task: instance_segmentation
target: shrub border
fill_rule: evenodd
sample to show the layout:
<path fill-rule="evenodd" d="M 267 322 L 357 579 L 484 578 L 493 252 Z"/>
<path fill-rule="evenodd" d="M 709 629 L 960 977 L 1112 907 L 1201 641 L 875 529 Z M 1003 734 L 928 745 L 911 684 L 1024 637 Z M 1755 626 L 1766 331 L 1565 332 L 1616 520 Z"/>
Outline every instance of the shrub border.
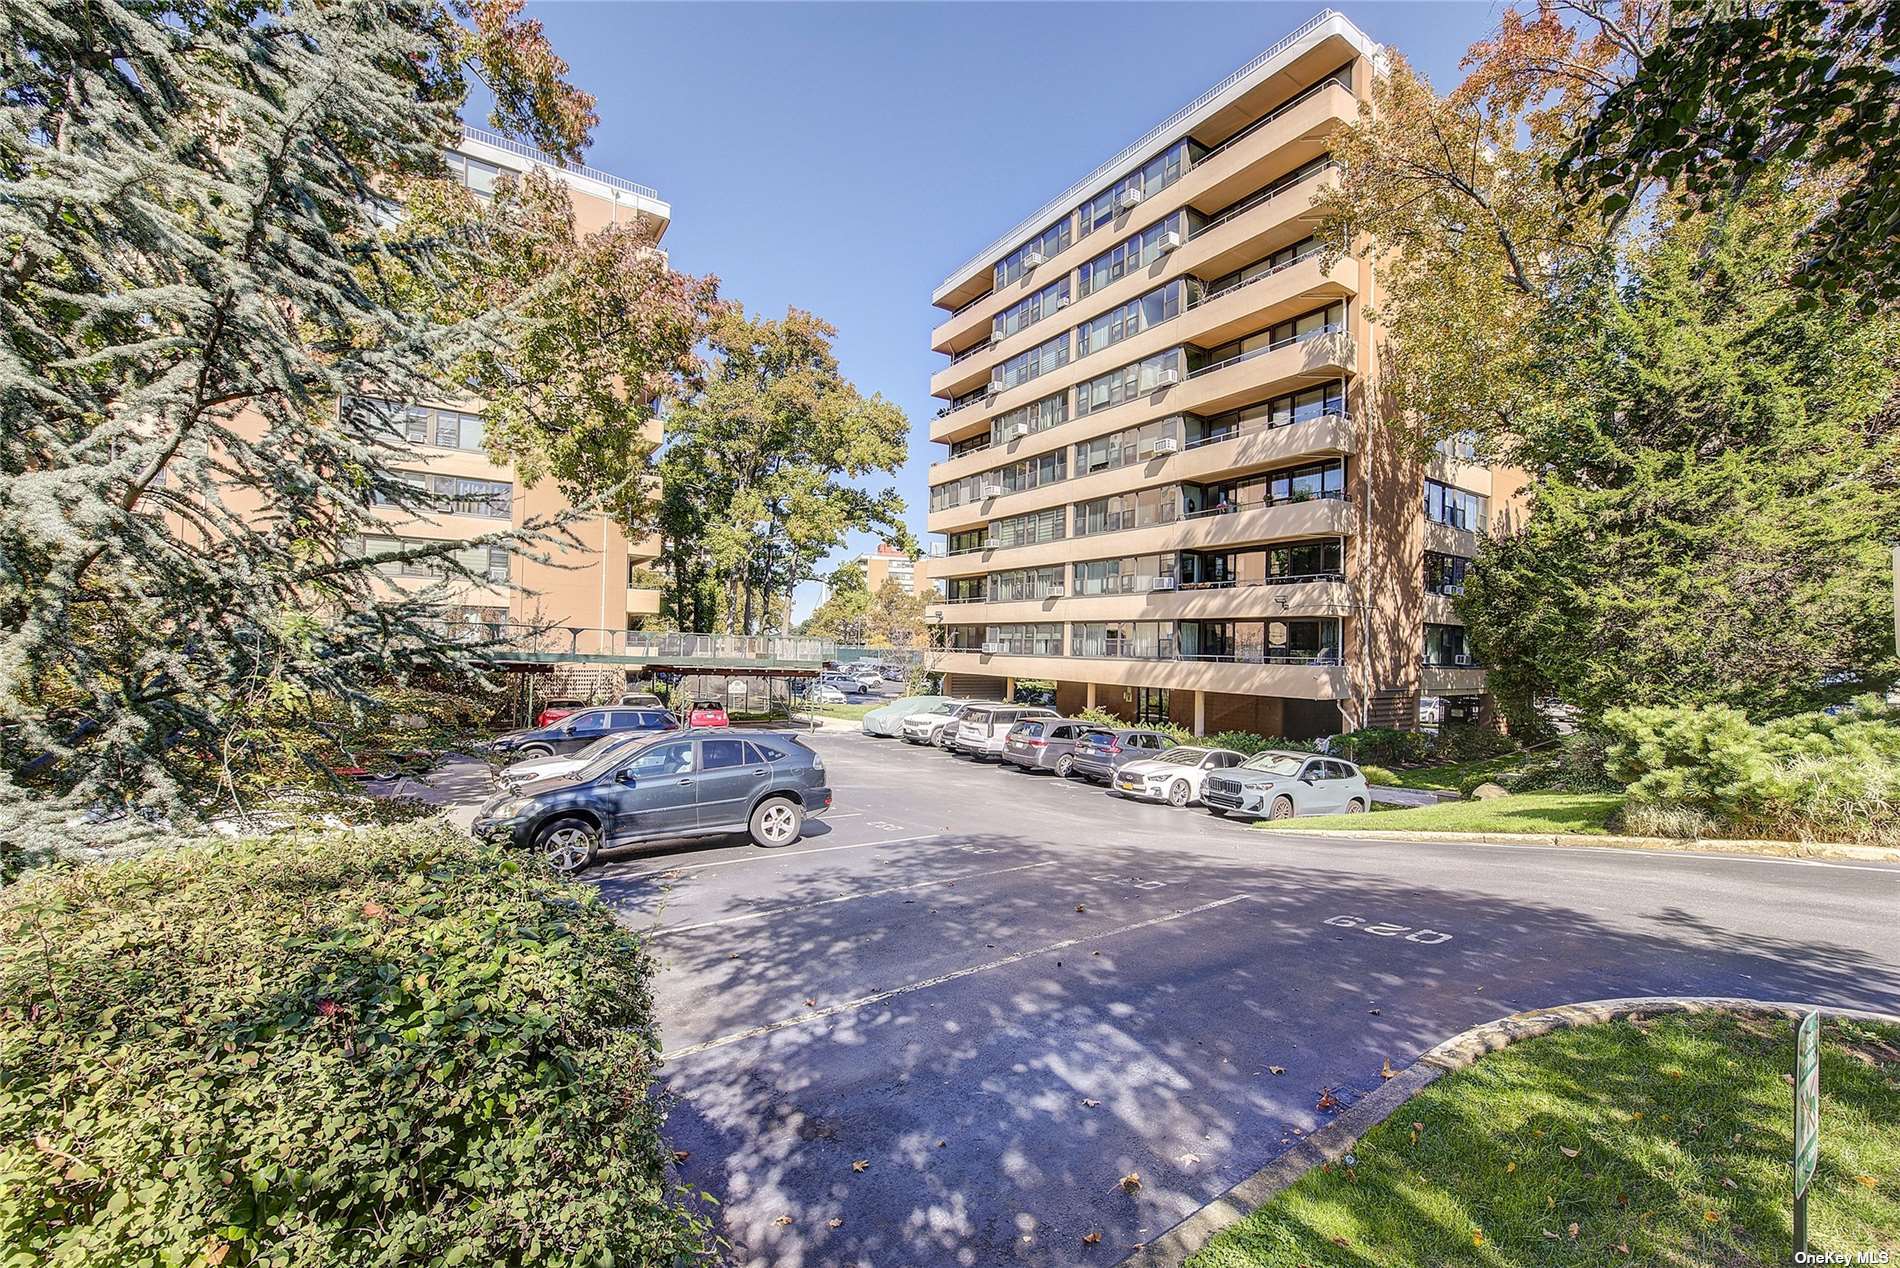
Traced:
<path fill-rule="evenodd" d="M 1241 1221 L 1316 1166 L 1340 1160 L 1362 1136 L 1447 1073 L 1470 1066 L 1484 1055 L 1530 1038 L 1638 1015 L 1725 1013 L 1743 1017 L 1779 1017 L 1797 1019 L 1813 1011 L 1831 1019 L 1900 1025 L 1900 1014 L 1739 997 L 1649 996 L 1605 999 L 1517 1013 L 1475 1026 L 1442 1042 L 1254 1174 L 1241 1181 L 1121 1261 L 1121 1268 L 1177 1268 L 1222 1230 Z"/>

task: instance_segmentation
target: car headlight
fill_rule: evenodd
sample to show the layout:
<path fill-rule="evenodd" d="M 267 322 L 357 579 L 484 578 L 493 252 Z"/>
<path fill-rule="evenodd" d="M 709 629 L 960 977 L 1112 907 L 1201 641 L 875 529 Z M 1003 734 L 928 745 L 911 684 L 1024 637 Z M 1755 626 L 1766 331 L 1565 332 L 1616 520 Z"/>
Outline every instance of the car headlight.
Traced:
<path fill-rule="evenodd" d="M 531 800 L 526 798 L 508 798 L 493 806 L 488 813 L 488 817 L 499 819 L 508 819 L 516 817 L 523 813 L 531 805 Z"/>

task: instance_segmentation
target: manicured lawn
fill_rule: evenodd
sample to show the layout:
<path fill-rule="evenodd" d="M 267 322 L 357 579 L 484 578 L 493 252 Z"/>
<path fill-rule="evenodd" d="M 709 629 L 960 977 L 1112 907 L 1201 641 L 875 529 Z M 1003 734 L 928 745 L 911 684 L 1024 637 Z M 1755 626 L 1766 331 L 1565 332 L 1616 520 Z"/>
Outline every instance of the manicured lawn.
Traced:
<path fill-rule="evenodd" d="M 1595 793 L 1532 792 L 1486 801 L 1446 802 L 1431 806 L 1375 811 L 1361 815 L 1302 818 L 1271 825 L 1256 825 L 1269 830 L 1312 832 L 1382 829 L 1428 832 L 1481 832 L 1550 834 L 1567 832 L 1604 833 L 1609 817 L 1623 802 L 1623 794 Z"/>
<path fill-rule="evenodd" d="M 1355 1166 L 1313 1171 L 1188 1260 L 1189 1268 L 1501 1267 L 1505 1265 L 1712 1265 L 1747 1268 L 1790 1262 L 1791 1201 L 1793 1022 L 1704 1016 L 1596 1025 L 1526 1041 L 1441 1079 L 1358 1142 Z M 1841 1253 L 1900 1248 L 1900 1027 L 1823 1023 L 1820 1154 L 1809 1205 L 1811 1248 Z"/>
<path fill-rule="evenodd" d="M 875 700 L 852 704 L 823 704 L 810 707 L 810 712 L 822 716 L 854 720 L 862 719 L 866 714 L 891 702 L 887 700 Z M 800 712 L 805 712 L 801 706 Z"/>
<path fill-rule="evenodd" d="M 1530 758 L 1524 754 L 1513 753 L 1498 757 L 1482 759 L 1463 763 L 1393 770 L 1394 780 L 1393 786 L 1425 790 L 1459 792 L 1466 779 L 1474 777 L 1493 777 L 1497 774 L 1524 765 Z"/>

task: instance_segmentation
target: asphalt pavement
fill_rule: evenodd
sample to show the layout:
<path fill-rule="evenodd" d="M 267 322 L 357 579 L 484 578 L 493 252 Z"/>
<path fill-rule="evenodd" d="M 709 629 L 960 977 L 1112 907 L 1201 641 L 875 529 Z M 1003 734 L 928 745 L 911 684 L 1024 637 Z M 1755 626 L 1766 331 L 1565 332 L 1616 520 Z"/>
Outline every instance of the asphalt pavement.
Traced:
<path fill-rule="evenodd" d="M 687 1182 L 720 1198 L 714 1214 L 739 1263 L 785 1265 L 1109 1264 L 1156 1236 L 1325 1122 L 1323 1092 L 1348 1105 L 1437 1042 L 1473 1024 L 1523 1009 L 1614 996 L 1675 993 L 1741 995 L 1900 1011 L 1900 867 L 1556 847 L 1342 841 L 1254 831 L 1199 811 L 1127 803 L 1089 786 L 1001 769 L 898 743 L 833 732 L 808 738 L 828 764 L 837 807 L 796 845 L 775 852 L 727 842 L 656 848 L 588 873 L 628 924 L 651 933 L 664 968 L 655 986 L 672 1104 L 667 1127 Z"/>

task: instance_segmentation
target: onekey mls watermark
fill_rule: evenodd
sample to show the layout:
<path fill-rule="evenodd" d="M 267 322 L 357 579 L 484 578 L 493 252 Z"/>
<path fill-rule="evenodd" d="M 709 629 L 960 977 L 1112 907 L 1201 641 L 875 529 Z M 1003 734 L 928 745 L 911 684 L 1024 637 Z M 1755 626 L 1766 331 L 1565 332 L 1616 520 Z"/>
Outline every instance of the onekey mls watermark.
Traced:
<path fill-rule="evenodd" d="M 1875 1249 L 1866 1251 L 1850 1252 L 1817 1251 L 1797 1250 L 1792 1261 L 1798 1265 L 1886 1265 L 1892 1263 L 1892 1252 L 1886 1249 Z"/>

